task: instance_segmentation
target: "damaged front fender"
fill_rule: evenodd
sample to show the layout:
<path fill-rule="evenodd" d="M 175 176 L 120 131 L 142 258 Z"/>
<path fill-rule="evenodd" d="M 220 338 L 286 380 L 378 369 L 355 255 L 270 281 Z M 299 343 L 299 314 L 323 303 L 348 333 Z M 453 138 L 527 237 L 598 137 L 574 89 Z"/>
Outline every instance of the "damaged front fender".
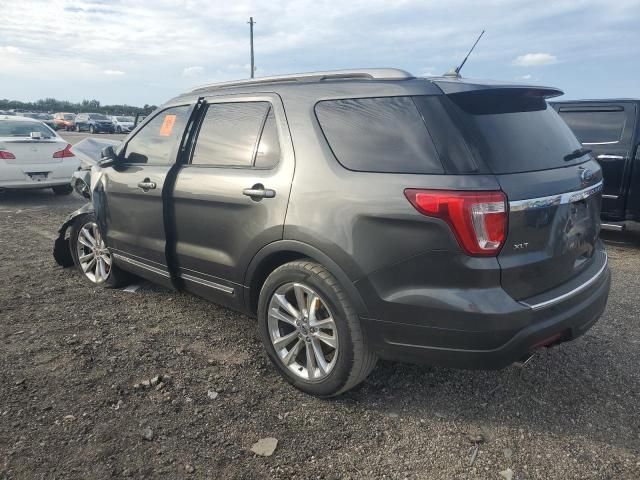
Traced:
<path fill-rule="evenodd" d="M 74 263 L 70 248 L 69 239 L 67 235 L 67 231 L 69 227 L 79 216 L 90 213 L 94 213 L 94 207 L 92 203 L 87 203 L 82 207 L 69 215 L 58 231 L 58 236 L 54 244 L 53 256 L 57 264 L 65 268 L 72 267 Z"/>

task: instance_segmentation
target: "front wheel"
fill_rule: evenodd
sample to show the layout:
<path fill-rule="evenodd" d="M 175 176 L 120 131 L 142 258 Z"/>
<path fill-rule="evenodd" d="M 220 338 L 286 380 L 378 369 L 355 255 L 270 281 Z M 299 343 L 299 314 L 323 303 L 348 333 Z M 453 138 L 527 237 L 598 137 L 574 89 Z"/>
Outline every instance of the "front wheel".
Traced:
<path fill-rule="evenodd" d="M 354 387 L 364 380 L 376 364 L 377 357 L 370 349 L 363 334 L 358 317 L 346 293 L 333 275 L 322 266 L 312 261 L 295 261 L 284 265 L 272 272 L 263 285 L 259 298 L 258 317 L 262 341 L 271 360 L 284 378 L 300 390 L 321 397 L 336 396 Z"/>
<path fill-rule="evenodd" d="M 74 263 L 85 279 L 92 284 L 102 286 L 106 288 L 116 288 L 128 284 L 131 276 L 113 264 L 113 258 L 109 249 L 105 243 L 96 221 L 95 214 L 86 214 L 78 217 L 71 226 L 69 243 Z"/>

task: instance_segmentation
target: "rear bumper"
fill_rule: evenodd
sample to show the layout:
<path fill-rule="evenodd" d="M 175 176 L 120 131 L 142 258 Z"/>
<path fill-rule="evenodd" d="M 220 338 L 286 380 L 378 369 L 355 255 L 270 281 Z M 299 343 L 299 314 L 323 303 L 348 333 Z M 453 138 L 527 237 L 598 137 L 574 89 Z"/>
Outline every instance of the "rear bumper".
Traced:
<path fill-rule="evenodd" d="M 32 164 L 24 165 L 3 163 L 0 159 L 0 189 L 37 189 L 70 184 L 73 173 L 79 168 L 80 162 L 76 157 L 67 158 L 60 162 L 52 163 Z M 39 172 L 46 174 L 46 178 L 30 176 L 28 172 Z"/>
<path fill-rule="evenodd" d="M 405 317 L 398 321 L 363 318 L 362 324 L 370 343 L 381 358 L 467 369 L 497 369 L 505 367 L 528 355 L 537 348 L 574 339 L 586 332 L 602 314 L 606 306 L 609 292 L 611 276 L 604 256 L 604 265 L 595 265 L 590 277 L 584 279 L 591 282 L 585 287 L 559 301 L 537 309 L 512 299 L 501 289 L 490 289 L 484 292 L 484 305 L 500 306 L 490 311 L 480 311 L 473 307 L 474 297 L 469 297 L 467 320 L 463 320 L 459 311 L 451 311 L 451 317 L 455 319 L 455 328 L 447 328 L 447 311 L 423 311 L 423 318 Z M 567 291 L 560 291 L 555 297 L 551 291 L 549 298 L 563 296 Z"/>

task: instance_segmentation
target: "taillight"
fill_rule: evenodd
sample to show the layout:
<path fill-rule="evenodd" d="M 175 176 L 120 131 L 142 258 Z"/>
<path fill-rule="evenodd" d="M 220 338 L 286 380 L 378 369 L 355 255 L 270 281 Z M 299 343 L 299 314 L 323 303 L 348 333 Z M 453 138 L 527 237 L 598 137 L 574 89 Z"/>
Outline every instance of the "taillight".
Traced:
<path fill-rule="evenodd" d="M 6 160 L 10 159 L 14 159 L 16 158 L 14 154 L 10 152 L 6 151 L 0 150 L 0 159 Z"/>
<path fill-rule="evenodd" d="M 506 198 L 503 192 L 498 191 L 486 192 L 454 191 L 411 189 L 405 189 L 405 195 L 414 207 L 421 213 L 428 216 L 442 219 L 451 227 L 461 247 L 469 254 L 475 256 L 496 256 L 505 241 L 507 229 L 507 219 Z"/>
<path fill-rule="evenodd" d="M 69 150 L 72 146 L 71 144 L 67 144 L 67 145 L 63 150 L 57 151 L 53 154 L 53 158 L 61 158 L 74 157 L 74 154 Z"/>

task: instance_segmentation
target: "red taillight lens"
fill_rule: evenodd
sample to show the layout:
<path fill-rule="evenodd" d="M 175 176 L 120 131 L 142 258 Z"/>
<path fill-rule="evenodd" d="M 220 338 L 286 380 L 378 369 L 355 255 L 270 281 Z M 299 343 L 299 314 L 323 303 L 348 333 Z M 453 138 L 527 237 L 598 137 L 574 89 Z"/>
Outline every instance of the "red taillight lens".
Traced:
<path fill-rule="evenodd" d="M 74 157 L 74 154 L 69 150 L 72 146 L 71 144 L 67 144 L 67 146 L 62 150 L 58 151 L 53 154 L 53 158 L 61 158 Z"/>
<path fill-rule="evenodd" d="M 6 160 L 9 159 L 14 159 L 16 158 L 15 155 L 10 152 L 6 151 L 0 150 L 0 159 Z"/>
<path fill-rule="evenodd" d="M 507 229 L 507 219 L 506 198 L 503 192 L 481 192 L 405 189 L 405 196 L 418 211 L 425 215 L 441 219 L 447 222 L 453 231 L 461 247 L 469 254 L 475 256 L 496 256 L 505 241 Z"/>

